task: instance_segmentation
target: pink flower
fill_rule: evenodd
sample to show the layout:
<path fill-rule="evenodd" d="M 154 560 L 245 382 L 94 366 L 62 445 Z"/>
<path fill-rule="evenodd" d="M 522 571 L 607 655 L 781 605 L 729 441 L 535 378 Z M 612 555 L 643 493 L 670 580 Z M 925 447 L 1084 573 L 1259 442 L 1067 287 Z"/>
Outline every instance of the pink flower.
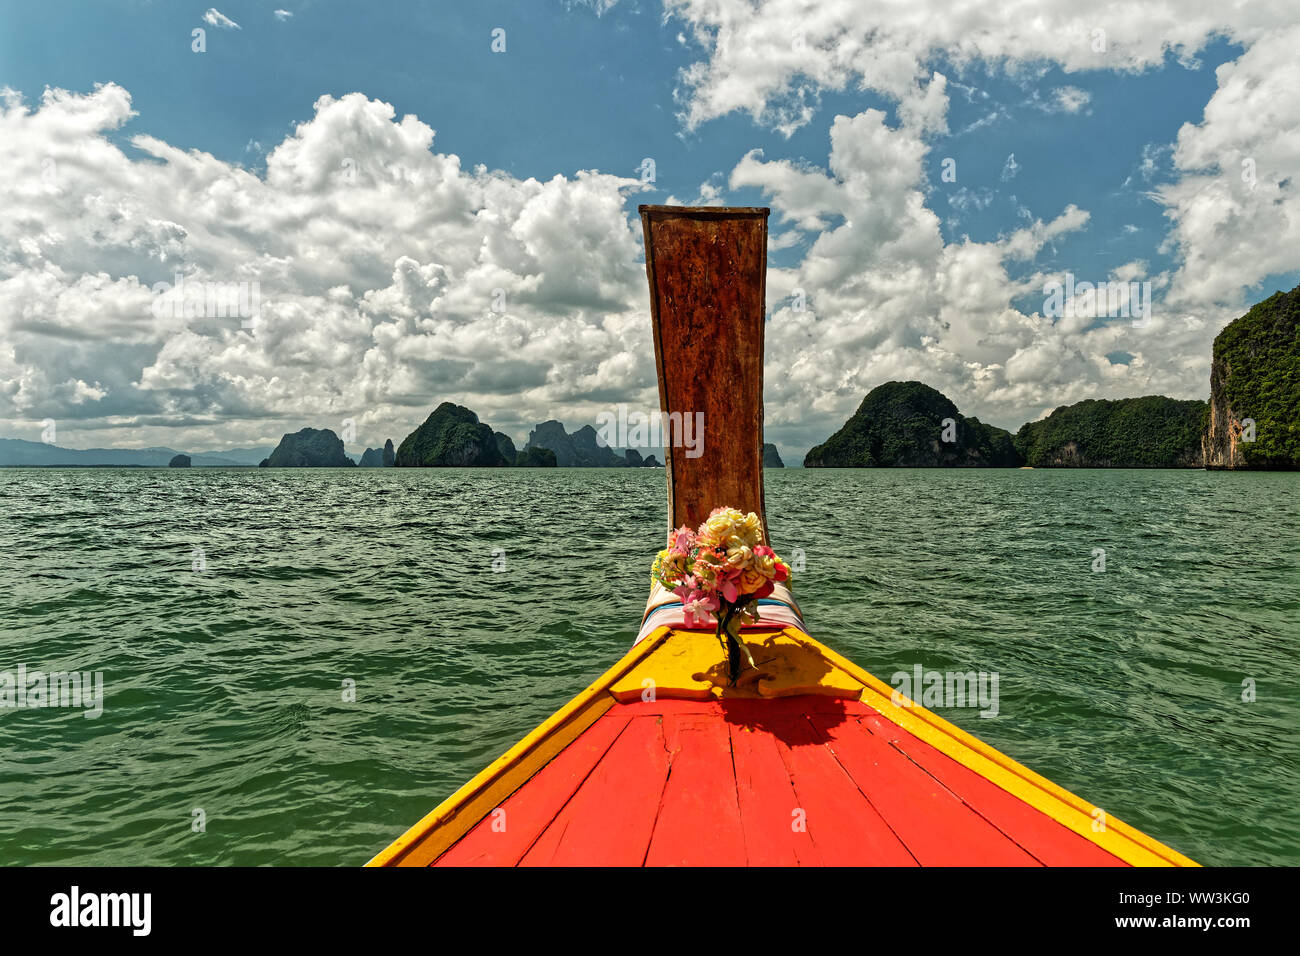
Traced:
<path fill-rule="evenodd" d="M 737 580 L 741 574 L 737 569 L 733 569 L 723 574 L 718 585 L 724 599 L 730 603 L 735 603 L 738 596 Z"/>
<path fill-rule="evenodd" d="M 692 592 L 683 600 L 684 622 L 687 627 L 710 623 L 713 614 L 717 609 L 717 601 L 703 592 L 697 590 Z"/>
<path fill-rule="evenodd" d="M 688 554 L 695 544 L 695 533 L 686 526 L 683 526 L 670 533 L 670 548 L 684 554 Z"/>

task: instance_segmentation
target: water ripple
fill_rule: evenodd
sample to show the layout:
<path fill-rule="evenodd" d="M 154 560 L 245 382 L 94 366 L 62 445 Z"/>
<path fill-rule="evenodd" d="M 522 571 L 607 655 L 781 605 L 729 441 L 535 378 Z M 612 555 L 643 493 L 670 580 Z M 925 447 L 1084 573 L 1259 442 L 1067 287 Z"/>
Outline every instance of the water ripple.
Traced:
<path fill-rule="evenodd" d="M 0 858 L 10 863 L 137 864 L 360 864 L 607 668 L 630 645 L 644 604 L 650 560 L 664 533 L 662 470 L 32 470 L 0 469 L 0 668 L 103 671 L 104 715 L 89 721 L 78 709 L 0 710 Z M 1300 680 L 1295 663 L 1300 611 L 1300 475 L 1190 472 L 790 471 L 766 473 L 771 527 L 778 551 L 805 560 L 795 587 L 814 633 L 882 678 L 914 668 L 999 672 L 999 716 L 982 720 L 972 708 L 940 713 L 1110 812 L 1208 864 L 1300 863 Z M 1105 549 L 1105 572 L 1093 572 L 1096 548 Z M 1243 702 L 1243 681 L 1254 681 L 1256 700 Z"/>

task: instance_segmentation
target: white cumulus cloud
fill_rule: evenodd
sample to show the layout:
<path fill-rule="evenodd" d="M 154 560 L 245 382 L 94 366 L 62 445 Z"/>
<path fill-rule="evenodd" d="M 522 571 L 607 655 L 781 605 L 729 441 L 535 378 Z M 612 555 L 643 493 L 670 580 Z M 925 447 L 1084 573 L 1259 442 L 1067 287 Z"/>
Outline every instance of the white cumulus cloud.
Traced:
<path fill-rule="evenodd" d="M 242 29 L 239 24 L 223 14 L 215 8 L 209 8 L 203 16 L 203 20 L 210 25 L 222 29 Z"/>

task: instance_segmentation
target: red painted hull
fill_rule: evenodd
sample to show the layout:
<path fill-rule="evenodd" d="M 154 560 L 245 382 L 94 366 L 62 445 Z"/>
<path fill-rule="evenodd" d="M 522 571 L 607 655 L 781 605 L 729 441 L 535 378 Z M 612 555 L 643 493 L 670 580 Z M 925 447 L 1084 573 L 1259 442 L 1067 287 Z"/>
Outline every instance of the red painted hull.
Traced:
<path fill-rule="evenodd" d="M 617 704 L 434 862 L 436 866 L 501 865 L 687 865 L 1124 866 L 1123 861 L 885 719 L 863 702 L 792 696 L 776 700 L 664 701 Z"/>

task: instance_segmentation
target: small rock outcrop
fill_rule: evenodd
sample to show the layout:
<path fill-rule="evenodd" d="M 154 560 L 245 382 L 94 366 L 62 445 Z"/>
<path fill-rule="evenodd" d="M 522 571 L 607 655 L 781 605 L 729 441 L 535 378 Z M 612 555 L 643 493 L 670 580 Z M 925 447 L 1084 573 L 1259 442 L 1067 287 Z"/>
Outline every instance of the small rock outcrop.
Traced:
<path fill-rule="evenodd" d="M 189 468 L 192 464 L 191 457 L 184 454 L 177 454 L 168 462 L 168 467 L 173 468 Z"/>

